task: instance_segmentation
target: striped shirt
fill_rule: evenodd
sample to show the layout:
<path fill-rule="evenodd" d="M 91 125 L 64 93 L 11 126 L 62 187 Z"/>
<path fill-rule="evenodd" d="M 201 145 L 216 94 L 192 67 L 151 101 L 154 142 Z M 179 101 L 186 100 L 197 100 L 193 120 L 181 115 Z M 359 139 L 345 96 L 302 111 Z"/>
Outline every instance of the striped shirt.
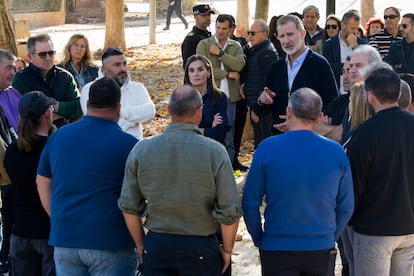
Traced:
<path fill-rule="evenodd" d="M 392 42 L 394 41 L 401 40 L 402 38 L 401 34 L 398 30 L 397 36 L 395 37 L 385 29 L 383 29 L 371 36 L 369 43 L 372 46 L 378 50 L 383 60 L 388 56 L 389 49 Z"/>

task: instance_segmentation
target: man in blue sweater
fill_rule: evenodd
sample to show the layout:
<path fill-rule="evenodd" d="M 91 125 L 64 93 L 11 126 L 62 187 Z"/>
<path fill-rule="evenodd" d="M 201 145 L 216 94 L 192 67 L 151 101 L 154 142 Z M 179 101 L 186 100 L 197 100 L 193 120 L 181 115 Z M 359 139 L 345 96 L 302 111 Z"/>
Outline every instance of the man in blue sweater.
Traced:
<path fill-rule="evenodd" d="M 262 275 L 333 275 L 336 254 L 335 243 L 353 213 L 354 201 L 352 178 L 349 162 L 341 146 L 335 142 L 319 135 L 313 131 L 316 124 L 322 120 L 322 100 L 316 92 L 308 88 L 301 88 L 292 93 L 286 111 L 289 131 L 284 134 L 268 138 L 262 141 L 255 153 L 245 186 L 242 201 L 245 221 L 254 243 L 260 250 L 262 269 Z M 260 209 L 264 196 L 266 201 L 264 228 L 261 220 Z"/>

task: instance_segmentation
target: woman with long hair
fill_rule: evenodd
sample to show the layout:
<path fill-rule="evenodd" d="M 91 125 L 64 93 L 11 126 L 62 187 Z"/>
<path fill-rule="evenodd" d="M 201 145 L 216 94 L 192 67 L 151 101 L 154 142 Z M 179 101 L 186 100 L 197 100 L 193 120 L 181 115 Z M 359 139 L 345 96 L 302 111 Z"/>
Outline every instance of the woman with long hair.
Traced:
<path fill-rule="evenodd" d="M 64 57 L 59 65 L 67 70 L 72 74 L 75 79 L 80 90 L 87 83 L 94 80 L 98 75 L 98 66 L 92 62 L 92 55 L 89 46 L 89 42 L 87 38 L 82 34 L 73 34 L 69 39 L 64 49 Z"/>
<path fill-rule="evenodd" d="M 18 139 L 9 146 L 5 154 L 4 166 L 16 191 L 16 209 L 14 225 L 10 241 L 10 255 L 11 275 L 37 275 L 50 276 L 55 275 L 55 269 L 53 257 L 53 247 L 49 246 L 48 243 L 50 228 L 50 221 L 49 216 L 44 209 L 41 203 L 37 189 L 36 180 L 37 169 L 40 156 L 45 145 L 49 134 L 52 130 L 53 112 L 53 105 L 57 103 L 55 100 L 46 96 L 42 92 L 36 91 L 32 91 L 23 95 L 19 103 L 19 111 L 21 119 L 18 126 L 19 134 Z"/>
<path fill-rule="evenodd" d="M 215 84 L 211 62 L 205 57 L 201 55 L 193 55 L 188 59 L 185 67 L 184 84 L 189 84 L 195 87 L 201 95 L 203 100 L 203 106 L 202 119 L 199 127 L 204 135 L 218 141 L 224 145 L 224 139 L 228 130 L 228 119 L 226 111 L 227 109 L 227 97 L 222 91 L 217 88 Z"/>
<path fill-rule="evenodd" d="M 324 35 L 322 40 L 317 41 L 317 43 L 315 46 L 315 51 L 321 54 L 322 55 L 324 42 L 328 39 L 332 38 L 338 34 L 341 29 L 341 20 L 335 15 L 332 14 L 328 15 L 325 22 Z"/>

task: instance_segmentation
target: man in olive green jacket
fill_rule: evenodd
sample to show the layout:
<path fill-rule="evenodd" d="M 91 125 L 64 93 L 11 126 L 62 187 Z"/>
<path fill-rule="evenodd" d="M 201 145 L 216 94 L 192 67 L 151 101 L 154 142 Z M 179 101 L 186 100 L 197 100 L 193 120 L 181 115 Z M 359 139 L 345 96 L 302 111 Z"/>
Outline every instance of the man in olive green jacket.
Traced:
<path fill-rule="evenodd" d="M 225 140 L 226 148 L 229 154 L 230 160 L 233 162 L 236 157 L 233 141 L 234 131 L 234 121 L 237 101 L 241 100 L 242 96 L 240 93 L 240 76 L 239 72 L 245 67 L 245 56 L 241 45 L 236 41 L 229 38 L 229 33 L 231 32 L 231 28 L 235 23 L 232 16 L 226 14 L 222 14 L 217 17 L 216 24 L 216 30 L 215 35 L 199 42 L 196 52 L 197 54 L 205 56 L 211 61 L 213 69 L 214 79 L 218 87 L 225 93 L 228 98 L 228 103 L 227 110 L 229 121 L 230 129 L 227 134 Z"/>

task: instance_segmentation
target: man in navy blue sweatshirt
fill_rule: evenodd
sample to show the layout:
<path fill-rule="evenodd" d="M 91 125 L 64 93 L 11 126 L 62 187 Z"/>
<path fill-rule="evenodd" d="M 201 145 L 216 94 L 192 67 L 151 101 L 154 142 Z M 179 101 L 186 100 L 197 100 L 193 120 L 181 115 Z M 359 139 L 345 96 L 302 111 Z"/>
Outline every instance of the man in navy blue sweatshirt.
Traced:
<path fill-rule="evenodd" d="M 355 211 L 349 223 L 348 231 L 353 251 L 353 260 L 355 275 L 413 275 L 414 255 L 414 182 L 414 134 L 414 115 L 400 108 L 398 102 L 400 95 L 400 80 L 397 74 L 390 69 L 380 68 L 368 73 L 364 83 L 367 102 L 374 112 L 373 116 L 355 130 L 348 146 L 347 153 L 351 164 L 352 170 L 355 194 Z"/>
<path fill-rule="evenodd" d="M 340 144 L 316 134 L 313 130 L 316 124 L 322 120 L 322 101 L 320 96 L 310 88 L 302 88 L 295 91 L 290 98 L 286 110 L 289 131 L 283 134 L 267 138 L 260 143 L 255 153 L 245 186 L 242 201 L 246 225 L 255 245 L 259 247 L 262 267 L 262 275 L 333 275 L 336 255 L 335 244 L 350 218 L 354 208 L 354 199 L 350 166 L 349 161 Z M 262 224 L 260 209 L 264 196 L 266 201 L 264 217 L 266 223 Z"/>

